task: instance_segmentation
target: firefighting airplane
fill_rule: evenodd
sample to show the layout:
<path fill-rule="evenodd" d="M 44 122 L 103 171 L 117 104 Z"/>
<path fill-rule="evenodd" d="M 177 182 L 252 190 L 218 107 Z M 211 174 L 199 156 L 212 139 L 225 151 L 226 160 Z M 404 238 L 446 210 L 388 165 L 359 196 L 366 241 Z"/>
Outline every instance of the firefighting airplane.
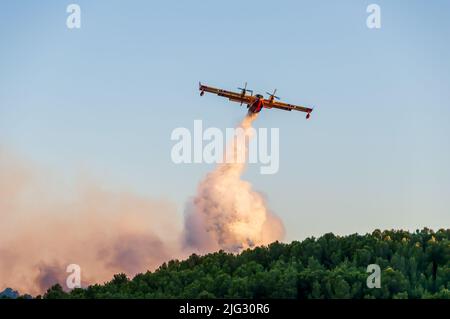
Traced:
<path fill-rule="evenodd" d="M 265 92 L 270 96 L 267 100 L 260 94 L 253 95 L 253 91 L 247 88 L 247 84 L 246 82 L 244 88 L 237 88 L 242 91 L 240 93 L 232 92 L 203 85 L 199 83 L 200 96 L 203 96 L 205 92 L 210 92 L 227 98 L 231 101 L 237 102 L 241 104 L 247 104 L 248 111 L 252 113 L 258 113 L 264 108 L 270 109 L 275 108 L 290 111 L 294 110 L 303 112 L 307 113 L 306 115 L 306 119 L 309 119 L 313 108 L 311 108 L 289 104 L 283 102 L 275 101 L 275 99 L 279 100 L 280 98 L 275 95 L 277 90 L 275 89 L 272 94 Z M 248 91 L 251 94 L 247 94 Z"/>

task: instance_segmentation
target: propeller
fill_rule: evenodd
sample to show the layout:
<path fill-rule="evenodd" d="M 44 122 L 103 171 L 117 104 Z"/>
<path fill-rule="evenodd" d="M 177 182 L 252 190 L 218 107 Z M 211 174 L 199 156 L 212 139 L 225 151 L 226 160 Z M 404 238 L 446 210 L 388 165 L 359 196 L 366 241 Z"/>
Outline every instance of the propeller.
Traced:
<path fill-rule="evenodd" d="M 243 97 L 245 96 L 247 92 L 248 92 L 252 93 L 250 94 L 253 95 L 253 90 L 247 89 L 247 82 L 245 82 L 244 88 L 238 87 L 238 89 L 242 91 L 242 95 Z M 244 102 L 241 102 L 241 107 L 243 103 Z"/>
<path fill-rule="evenodd" d="M 272 99 L 274 98 L 278 100 L 280 100 L 280 97 L 276 96 L 275 96 L 277 89 L 274 89 L 274 92 L 272 94 L 268 92 L 265 93 L 270 96 Z"/>

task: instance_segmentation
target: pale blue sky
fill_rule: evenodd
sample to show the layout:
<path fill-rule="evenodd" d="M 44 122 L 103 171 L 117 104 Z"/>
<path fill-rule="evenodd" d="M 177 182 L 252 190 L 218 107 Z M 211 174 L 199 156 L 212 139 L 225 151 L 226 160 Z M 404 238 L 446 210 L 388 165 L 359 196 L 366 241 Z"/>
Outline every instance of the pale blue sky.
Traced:
<path fill-rule="evenodd" d="M 364 232 L 379 228 L 449 227 L 450 223 L 450 25 L 448 1 L 256 1 L 83 1 L 2 1 L 0 13 L 0 143 L 44 167 L 69 176 L 77 174 L 81 167 L 113 189 L 131 189 L 146 196 L 167 199 L 176 203 L 181 217 L 186 200 L 195 193 L 196 185 L 213 165 L 174 165 L 170 158 L 172 129 L 182 126 L 192 128 L 194 119 L 202 119 L 205 126 L 232 127 L 243 117 L 245 109 L 213 96 L 198 97 L 198 81 L 232 90 L 246 81 L 256 91 L 263 92 L 278 87 L 278 95 L 288 102 L 316 106 L 312 119 L 306 122 L 302 113 L 263 110 L 255 127 L 280 127 L 280 172 L 274 175 L 259 175 L 259 166 L 253 164 L 244 177 L 267 196 L 271 208 L 283 219 L 288 231 L 288 240 L 330 232 L 340 233 Z M 82 28 L 70 31 L 65 25 L 67 5 L 74 2 L 82 7 Z M 382 29 L 373 31 L 366 27 L 366 6 L 374 2 L 381 6 Z"/>

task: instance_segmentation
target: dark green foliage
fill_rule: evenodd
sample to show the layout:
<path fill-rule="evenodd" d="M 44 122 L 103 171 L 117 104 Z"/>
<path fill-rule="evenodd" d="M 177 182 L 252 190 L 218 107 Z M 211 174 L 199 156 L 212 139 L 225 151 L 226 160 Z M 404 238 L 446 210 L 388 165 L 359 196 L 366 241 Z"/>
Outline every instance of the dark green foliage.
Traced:
<path fill-rule="evenodd" d="M 44 294 L 44 298 L 47 299 L 64 299 L 69 297 L 69 295 L 63 291 L 63 289 L 61 285 L 60 284 L 56 284 L 47 290 L 48 291 Z"/>
<path fill-rule="evenodd" d="M 355 234 L 343 237 L 327 234 L 317 239 L 309 238 L 301 242 L 295 241 L 290 244 L 276 242 L 266 246 L 249 249 L 236 256 L 222 251 L 202 256 L 193 254 L 185 261 L 172 260 L 160 266 L 156 271 L 137 275 L 131 280 L 124 274 L 115 275 L 111 281 L 102 285 L 92 285 L 85 289 L 76 289 L 66 294 L 58 284 L 47 291 L 43 298 L 397 298 L 450 298 L 450 230 L 441 229 L 437 233 L 427 228 L 413 233 L 402 231 L 384 231 L 376 230 L 371 234 L 361 235 Z M 378 264 L 381 268 L 381 288 L 368 289 L 366 282 L 368 275 L 366 271 L 368 264 Z"/>

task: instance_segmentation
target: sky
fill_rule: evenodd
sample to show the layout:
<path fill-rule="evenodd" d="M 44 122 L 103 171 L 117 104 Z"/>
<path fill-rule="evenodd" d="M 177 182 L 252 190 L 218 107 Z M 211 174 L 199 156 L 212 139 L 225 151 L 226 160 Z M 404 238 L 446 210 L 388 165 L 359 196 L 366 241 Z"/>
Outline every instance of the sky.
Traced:
<path fill-rule="evenodd" d="M 3 1 L 0 12 L 0 145 L 58 176 L 62 185 L 82 174 L 88 174 L 112 190 L 131 190 L 143 196 L 174 202 L 181 218 L 186 204 L 195 193 L 199 182 L 214 166 L 210 164 L 174 164 L 170 156 L 174 142 L 170 138 L 172 131 L 179 127 L 193 128 L 194 120 L 201 119 L 204 125 L 223 129 L 235 126 L 245 114 L 245 108 L 213 95 L 198 96 L 198 82 L 231 90 L 248 82 L 250 88 L 261 93 L 278 88 L 277 94 L 286 102 L 315 107 L 311 119 L 306 121 L 303 113 L 263 110 L 255 124 L 256 128 L 280 128 L 280 170 L 274 175 L 260 175 L 258 164 L 251 164 L 244 178 L 266 197 L 270 207 L 284 222 L 288 241 L 331 232 L 342 234 L 370 232 L 374 229 L 400 228 L 413 230 L 427 226 L 436 229 L 450 226 L 450 41 L 450 3 L 446 1 L 245 1 L 146 1 L 69 1 Z M 72 2 L 81 6 L 81 29 L 68 29 L 66 8 Z M 373 2 L 381 7 L 381 29 L 368 29 L 366 7 Z"/>

